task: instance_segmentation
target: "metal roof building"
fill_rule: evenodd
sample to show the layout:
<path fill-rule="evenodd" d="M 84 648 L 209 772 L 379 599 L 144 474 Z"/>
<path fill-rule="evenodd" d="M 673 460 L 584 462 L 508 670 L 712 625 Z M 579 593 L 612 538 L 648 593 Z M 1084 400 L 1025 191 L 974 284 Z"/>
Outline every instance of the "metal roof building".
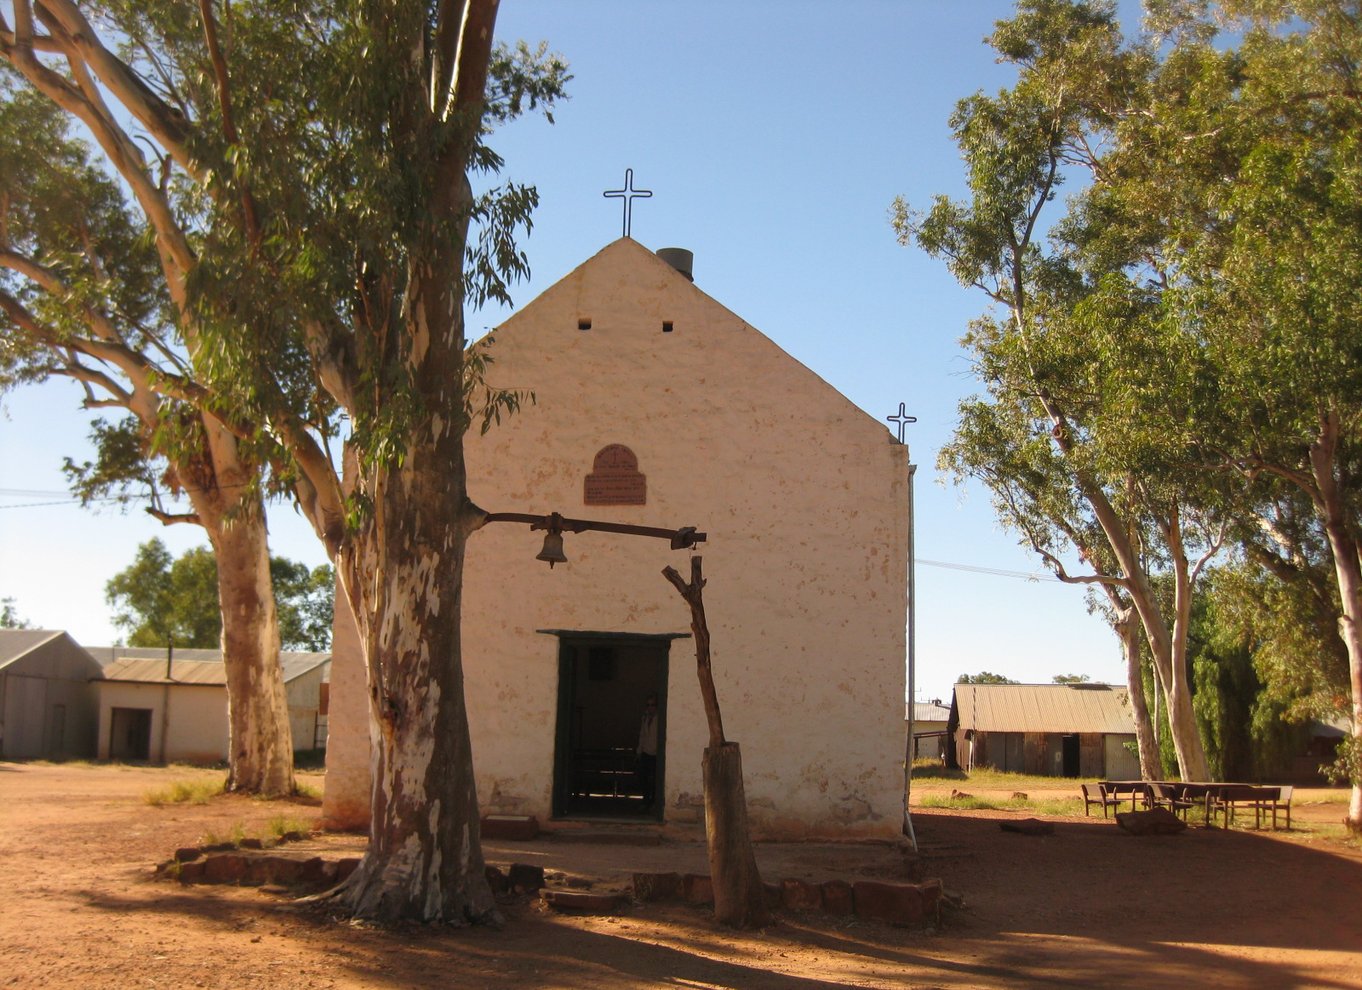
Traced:
<path fill-rule="evenodd" d="M 963 768 L 989 765 L 1001 770 L 1047 775 L 1122 778 L 1138 775 L 1138 761 L 1126 744 L 1134 739 L 1135 728 L 1126 687 L 1098 684 L 960 684 L 955 685 L 949 727 L 953 734 L 955 758 Z"/>
<path fill-rule="evenodd" d="M 168 660 L 165 650 L 138 649 L 119 647 L 115 649 L 116 658 L 103 667 L 103 680 L 158 684 L 185 684 L 226 685 L 225 669 L 219 650 L 175 650 L 173 660 Z M 329 653 L 280 652 L 280 660 L 286 684 L 328 662 L 331 658 Z"/>
<path fill-rule="evenodd" d="M 99 693 L 97 753 L 101 759 L 208 762 L 226 760 L 228 741 L 226 671 L 220 650 L 188 649 L 138 648 L 120 647 L 97 647 L 90 652 L 104 663 L 102 676 L 95 681 Z M 280 652 L 294 749 L 312 749 L 325 747 L 327 722 L 327 681 L 330 667 L 330 653 Z"/>
<path fill-rule="evenodd" d="M 83 757 L 94 756 L 95 694 L 89 680 L 99 676 L 99 663 L 64 631 L 29 629 L 0 629 L 0 759 Z"/>
<path fill-rule="evenodd" d="M 961 728 L 984 732 L 1093 733 L 1134 734 L 1135 728 L 1130 710 L 1127 688 L 1103 684 L 1082 683 L 1039 685 L 1017 684 L 956 684 L 952 708 L 952 720 Z"/>

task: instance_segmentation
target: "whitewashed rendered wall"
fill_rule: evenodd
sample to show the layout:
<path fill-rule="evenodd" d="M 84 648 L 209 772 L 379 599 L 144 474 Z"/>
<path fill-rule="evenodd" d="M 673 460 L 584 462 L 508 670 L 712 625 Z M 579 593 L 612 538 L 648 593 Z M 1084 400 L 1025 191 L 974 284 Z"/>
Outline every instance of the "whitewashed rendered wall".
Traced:
<path fill-rule="evenodd" d="M 468 461 L 471 497 L 489 511 L 547 512 L 656 526 L 698 525 L 710 538 L 702 547 L 716 680 L 728 735 L 742 744 L 749 802 L 757 827 L 768 834 L 897 835 L 901 828 L 906 587 L 907 453 L 879 423 L 633 241 L 618 241 L 497 331 L 489 379 L 501 387 L 533 390 L 537 401 L 483 437 L 469 436 Z M 465 656 L 480 797 L 488 810 L 548 815 L 557 703 L 557 640 L 540 629 L 657 633 L 689 633 L 689 610 L 659 572 L 669 562 L 687 575 L 689 555 L 657 541 L 592 533 L 566 536 L 568 563 L 551 570 L 533 559 L 541 538 L 522 526 L 495 523 L 470 541 L 465 598 Z M 685 797 L 701 792 L 700 765 L 706 732 L 690 639 L 672 643 L 668 700 L 667 817 L 685 814 Z M 648 481 L 646 506 L 583 506 L 583 480 L 600 448 L 613 442 L 630 447 Z"/>
<path fill-rule="evenodd" d="M 182 685 L 174 686 L 112 682 L 99 683 L 99 723 L 98 752 L 101 759 L 108 759 L 112 708 L 152 709 L 149 757 L 152 762 L 217 762 L 227 760 L 228 731 L 225 687 L 215 685 Z"/>
<path fill-rule="evenodd" d="M 742 744 L 750 812 L 759 835 L 889 837 L 901 834 L 903 789 L 908 451 L 884 427 L 637 243 L 622 239 L 557 284 L 497 331 L 489 378 L 496 386 L 533 391 L 537 400 L 483 437 L 470 433 L 467 454 L 470 494 L 485 510 L 547 513 L 656 526 L 696 525 L 710 536 L 702 546 L 715 675 L 728 737 Z M 534 559 L 543 535 L 505 523 L 489 525 L 470 540 L 464 600 L 464 658 L 479 796 L 485 811 L 551 817 L 559 642 L 543 629 L 646 634 L 689 633 L 689 610 L 659 572 L 669 563 L 688 575 L 689 553 L 669 551 L 665 542 L 595 533 L 566 536 L 567 563 L 552 570 Z M 665 791 L 668 821 L 694 820 L 706 731 L 690 638 L 671 643 Z M 331 746 L 328 756 L 327 818 L 339 822 L 368 797 L 354 782 L 358 759 L 338 759 L 337 733 L 368 734 L 361 679 L 348 690 L 340 618 L 333 656 Z M 631 448 L 647 481 L 646 506 L 583 506 L 583 482 L 599 449 L 614 442 Z"/>
<path fill-rule="evenodd" d="M 364 830 L 369 824 L 371 801 L 371 730 L 368 706 L 366 677 L 358 631 L 345 594 L 338 583 L 336 588 L 329 689 L 326 771 L 322 821 L 327 829 Z"/>

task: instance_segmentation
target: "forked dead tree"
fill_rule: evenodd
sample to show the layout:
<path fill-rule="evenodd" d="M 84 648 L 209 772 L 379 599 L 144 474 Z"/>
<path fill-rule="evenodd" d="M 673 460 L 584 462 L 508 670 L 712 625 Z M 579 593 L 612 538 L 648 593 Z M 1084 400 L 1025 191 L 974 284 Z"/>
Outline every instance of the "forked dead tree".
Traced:
<path fill-rule="evenodd" d="M 702 596 L 704 583 L 700 555 L 691 557 L 691 579 L 688 585 L 674 567 L 668 566 L 662 572 L 690 607 L 700 687 L 709 729 L 709 744 L 704 752 L 702 765 L 708 857 L 713 887 L 716 919 L 723 923 L 742 930 L 767 926 L 771 919 L 750 838 L 739 744 L 725 740 L 717 694 L 712 676 L 709 635 Z"/>

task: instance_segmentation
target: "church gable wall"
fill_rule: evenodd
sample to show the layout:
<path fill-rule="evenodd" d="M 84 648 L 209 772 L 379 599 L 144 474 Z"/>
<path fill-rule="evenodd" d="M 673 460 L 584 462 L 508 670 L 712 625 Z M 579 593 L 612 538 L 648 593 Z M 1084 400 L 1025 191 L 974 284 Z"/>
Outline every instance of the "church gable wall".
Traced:
<path fill-rule="evenodd" d="M 715 674 L 728 735 L 743 745 L 749 802 L 757 829 L 769 835 L 898 835 L 901 826 L 906 585 L 907 452 L 877 423 L 770 341 L 634 243 L 621 240 L 552 288 L 496 332 L 489 378 L 494 385 L 534 392 L 536 402 L 468 444 L 469 493 L 486 510 L 546 513 L 667 527 L 693 525 L 708 533 L 703 554 Z M 490 812 L 549 814 L 558 700 L 558 641 L 546 629 L 646 634 L 689 633 L 688 609 L 659 573 L 668 563 L 687 574 L 689 553 L 670 551 L 663 541 L 590 533 L 565 536 L 566 563 L 551 569 L 534 559 L 542 536 L 520 525 L 492 524 L 470 541 L 465 598 L 464 653 L 480 796 Z M 665 786 L 668 819 L 693 816 L 706 729 L 696 681 L 692 640 L 680 638 L 671 647 Z M 643 504 L 584 504 L 584 483 L 603 447 L 627 446 L 646 482 Z"/>

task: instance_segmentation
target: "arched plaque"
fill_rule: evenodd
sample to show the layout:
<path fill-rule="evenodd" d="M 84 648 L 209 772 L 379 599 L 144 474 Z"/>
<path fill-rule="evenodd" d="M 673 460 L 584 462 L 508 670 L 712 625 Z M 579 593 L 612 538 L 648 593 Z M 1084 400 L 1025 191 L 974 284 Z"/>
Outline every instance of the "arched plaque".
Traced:
<path fill-rule="evenodd" d="M 646 505 L 646 476 L 639 472 L 637 458 L 629 448 L 620 444 L 611 444 L 603 448 L 595 455 L 592 471 L 586 476 L 584 484 L 584 505 Z"/>

